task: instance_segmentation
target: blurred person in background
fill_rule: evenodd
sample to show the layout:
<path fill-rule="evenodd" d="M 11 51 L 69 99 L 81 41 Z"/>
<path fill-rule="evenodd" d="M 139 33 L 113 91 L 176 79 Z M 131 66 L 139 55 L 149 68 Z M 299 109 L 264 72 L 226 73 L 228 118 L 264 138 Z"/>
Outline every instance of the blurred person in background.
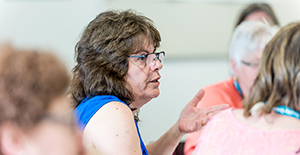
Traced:
<path fill-rule="evenodd" d="M 83 155 L 85 152 L 82 143 L 82 136 L 77 127 L 73 115 L 73 110 L 71 107 L 71 101 L 65 96 L 70 82 L 70 78 L 68 72 L 64 66 L 55 56 L 48 52 L 40 51 L 17 49 L 9 45 L 2 45 L 0 48 L 0 154 L 7 155 Z"/>
<path fill-rule="evenodd" d="M 219 82 L 215 84 L 204 87 L 205 95 L 197 106 L 199 108 L 205 108 L 221 104 L 228 104 L 232 107 L 237 108 L 242 108 L 243 106 L 242 99 L 248 96 L 251 87 L 256 77 L 258 72 L 258 68 L 264 47 L 270 41 L 277 31 L 276 27 L 270 26 L 262 22 L 256 21 L 245 21 L 238 26 L 235 30 L 230 44 L 229 53 L 231 77 L 225 81 Z M 186 155 L 190 155 L 194 150 L 202 131 L 201 129 L 200 131 L 189 134 L 186 139 L 184 148 L 184 152 Z"/>
<path fill-rule="evenodd" d="M 213 155 L 241 155 L 245 154 L 250 155 L 264 154 L 277 155 L 300 155 L 300 22 L 292 23 L 282 28 L 278 33 L 266 46 L 262 56 L 258 75 L 249 94 L 244 101 L 244 109 L 230 108 L 221 112 L 211 119 L 204 130 L 195 150 L 194 155 L 206 154 Z"/>
<path fill-rule="evenodd" d="M 246 6 L 241 12 L 239 16 L 236 25 L 235 23 L 235 28 L 241 23 L 244 21 L 260 21 L 269 23 L 271 25 L 275 25 L 279 27 L 280 25 L 280 24 L 272 8 L 269 4 L 263 3 L 254 3 Z"/>

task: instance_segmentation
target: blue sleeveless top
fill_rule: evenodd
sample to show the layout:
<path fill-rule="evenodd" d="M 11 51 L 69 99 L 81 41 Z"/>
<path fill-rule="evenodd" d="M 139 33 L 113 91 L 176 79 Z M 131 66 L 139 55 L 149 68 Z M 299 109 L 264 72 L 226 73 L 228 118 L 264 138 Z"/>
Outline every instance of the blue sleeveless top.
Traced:
<path fill-rule="evenodd" d="M 76 108 L 74 113 L 78 120 L 80 125 L 79 126 L 81 131 L 83 131 L 83 130 L 89 121 L 96 112 L 104 105 L 110 102 L 115 101 L 121 102 L 128 106 L 129 107 L 126 103 L 120 100 L 115 96 L 109 95 L 98 95 L 100 96 L 96 96 L 89 98 L 87 97 L 84 99 L 82 101 Z M 135 119 L 135 123 L 137 131 L 140 141 L 141 149 L 143 153 L 143 155 L 148 155 L 147 149 L 146 148 L 142 140 L 140 135 L 138 126 L 136 121 Z"/>

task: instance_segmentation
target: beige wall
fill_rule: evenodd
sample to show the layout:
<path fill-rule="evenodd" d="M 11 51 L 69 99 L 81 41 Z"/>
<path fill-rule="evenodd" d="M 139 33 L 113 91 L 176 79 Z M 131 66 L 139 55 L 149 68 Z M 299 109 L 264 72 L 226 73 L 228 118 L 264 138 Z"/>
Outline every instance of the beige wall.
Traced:
<path fill-rule="evenodd" d="M 64 61 L 70 69 L 74 66 L 74 47 L 84 26 L 100 12 L 109 9 L 126 9 L 131 8 L 140 12 L 152 19 L 162 35 L 162 47 L 166 52 L 166 61 L 161 72 L 162 77 L 161 82 L 161 95 L 156 99 L 154 99 L 141 109 L 140 118 L 141 118 L 140 127 L 145 143 L 156 140 L 161 135 L 176 121 L 182 108 L 195 94 L 198 90 L 206 85 L 211 84 L 229 77 L 227 54 L 227 46 L 229 42 L 231 33 L 238 13 L 245 4 L 241 3 L 212 2 L 206 3 L 195 0 L 188 1 L 180 0 L 165 0 L 161 1 L 157 0 L 97 0 L 0 0 L 0 40 L 10 40 L 19 45 L 25 46 L 46 48 L 50 47 L 55 50 L 57 55 Z M 282 25 L 285 25 L 290 22 L 300 20 L 300 0 L 276 0 L 277 2 L 272 5 L 279 18 Z"/>
<path fill-rule="evenodd" d="M 84 26 L 100 12 L 102 11 L 105 3 L 104 1 L 94 0 L 0 0 L 0 41 L 11 41 L 18 45 L 43 48 L 52 48 L 62 60 L 64 60 L 67 65 L 70 69 L 74 66 L 74 47 Z"/>
<path fill-rule="evenodd" d="M 162 35 L 162 44 L 161 49 L 164 49 L 167 53 L 169 58 L 177 58 L 182 56 L 187 58 L 220 57 L 227 57 L 227 47 L 230 41 L 232 31 L 239 13 L 243 7 L 248 4 L 242 3 L 234 3 L 234 1 L 238 2 L 239 0 L 224 0 L 221 2 L 215 2 L 219 0 L 155 0 L 157 1 L 149 0 L 111 0 L 107 2 L 106 8 L 111 9 L 128 9 L 130 8 L 141 12 L 152 19 Z M 300 1 L 294 0 L 273 0 L 274 3 L 271 3 L 283 26 L 289 22 L 300 19 Z M 240 0 L 244 2 L 248 0 Z"/>

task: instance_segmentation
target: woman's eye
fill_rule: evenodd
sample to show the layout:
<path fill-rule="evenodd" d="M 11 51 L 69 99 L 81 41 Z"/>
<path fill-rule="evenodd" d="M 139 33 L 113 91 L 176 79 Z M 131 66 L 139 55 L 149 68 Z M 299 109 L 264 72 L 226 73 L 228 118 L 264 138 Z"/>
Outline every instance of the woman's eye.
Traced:
<path fill-rule="evenodd" d="M 141 56 L 143 57 L 139 57 L 138 60 L 142 61 L 146 60 L 146 56 L 144 55 Z"/>

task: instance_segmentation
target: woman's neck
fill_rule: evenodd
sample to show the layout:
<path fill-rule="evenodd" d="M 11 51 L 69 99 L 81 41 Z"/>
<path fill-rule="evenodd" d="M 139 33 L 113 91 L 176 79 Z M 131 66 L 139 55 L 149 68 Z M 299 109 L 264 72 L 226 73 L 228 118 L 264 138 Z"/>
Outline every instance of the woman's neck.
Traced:
<path fill-rule="evenodd" d="M 244 88 L 246 87 L 241 86 L 242 94 L 243 94 L 243 98 L 244 98 L 248 97 L 249 93 L 249 89 Z"/>
<path fill-rule="evenodd" d="M 138 110 L 152 99 L 148 99 L 148 100 L 144 98 L 137 98 L 135 99 L 134 100 L 130 105 L 131 110 L 132 109 L 136 109 L 132 112 L 134 112 L 134 115 L 137 111 Z"/>

